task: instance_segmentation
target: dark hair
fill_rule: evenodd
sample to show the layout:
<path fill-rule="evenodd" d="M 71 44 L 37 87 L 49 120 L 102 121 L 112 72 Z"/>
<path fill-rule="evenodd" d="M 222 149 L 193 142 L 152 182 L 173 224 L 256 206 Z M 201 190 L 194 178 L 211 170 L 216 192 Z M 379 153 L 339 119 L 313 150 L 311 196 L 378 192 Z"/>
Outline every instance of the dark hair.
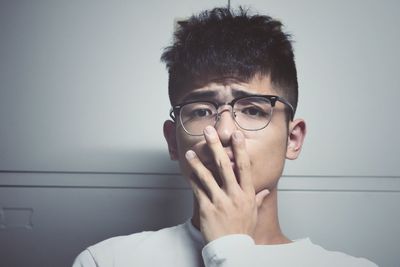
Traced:
<path fill-rule="evenodd" d="M 236 11 L 225 8 L 216 8 L 202 12 L 178 23 L 178 27 L 175 32 L 173 45 L 164 49 L 161 59 L 165 63 L 169 73 L 169 97 L 172 105 L 176 104 L 177 98 L 186 90 L 203 86 L 210 82 L 228 83 L 233 80 L 245 82 L 250 80 L 258 74 L 269 76 L 272 84 L 292 105 L 296 111 L 298 96 L 298 90 L 297 75 L 290 35 L 282 31 L 282 23 L 268 16 L 260 15 L 249 15 L 247 10 L 241 7 Z"/>

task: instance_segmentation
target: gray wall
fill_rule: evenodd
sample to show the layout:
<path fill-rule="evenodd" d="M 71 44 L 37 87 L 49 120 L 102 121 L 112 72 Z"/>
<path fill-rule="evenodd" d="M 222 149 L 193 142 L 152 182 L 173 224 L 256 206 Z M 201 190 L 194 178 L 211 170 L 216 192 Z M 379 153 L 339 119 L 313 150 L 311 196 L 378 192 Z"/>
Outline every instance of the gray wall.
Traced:
<path fill-rule="evenodd" d="M 175 20 L 197 11 L 217 5 L 226 5 L 228 1 L 182 1 L 8 1 L 0 0 L 0 266 L 69 266 L 75 256 L 87 246 L 111 236 L 158 228 L 182 222 L 190 215 L 191 193 L 179 175 L 177 165 L 169 160 L 162 134 L 162 122 L 168 118 L 167 74 L 159 59 L 162 49 L 170 43 Z M 288 163 L 280 185 L 280 202 L 282 226 L 291 238 L 308 237 L 327 248 L 369 258 L 382 266 L 397 266 L 400 261 L 398 243 L 400 236 L 400 176 L 397 105 L 400 95 L 398 82 L 399 72 L 396 63 L 400 61 L 399 3 L 395 1 L 273 1 L 231 1 L 232 7 L 242 4 L 281 19 L 294 37 L 300 87 L 300 99 L 298 116 L 307 119 L 309 131 L 301 159 Z"/>

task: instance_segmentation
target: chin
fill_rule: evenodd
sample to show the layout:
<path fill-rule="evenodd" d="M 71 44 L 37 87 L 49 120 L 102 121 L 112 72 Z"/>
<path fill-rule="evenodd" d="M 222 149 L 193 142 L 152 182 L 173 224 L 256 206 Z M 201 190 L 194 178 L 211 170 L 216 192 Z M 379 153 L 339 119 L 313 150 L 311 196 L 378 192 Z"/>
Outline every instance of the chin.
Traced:
<path fill-rule="evenodd" d="M 265 189 L 269 189 L 267 190 L 272 191 L 276 189 L 278 184 L 279 178 L 275 178 L 268 181 L 264 181 L 259 183 L 255 182 L 253 183 L 255 188 L 255 192 L 257 193 Z"/>

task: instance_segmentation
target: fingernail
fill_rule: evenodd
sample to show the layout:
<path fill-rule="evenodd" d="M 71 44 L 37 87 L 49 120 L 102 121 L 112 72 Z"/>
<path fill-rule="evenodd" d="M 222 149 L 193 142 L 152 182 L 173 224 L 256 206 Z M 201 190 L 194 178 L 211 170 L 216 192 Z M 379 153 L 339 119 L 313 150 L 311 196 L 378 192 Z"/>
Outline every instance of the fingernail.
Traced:
<path fill-rule="evenodd" d="M 243 133 L 239 131 L 237 131 L 233 133 L 233 137 L 235 141 L 240 142 L 244 139 Z"/>
<path fill-rule="evenodd" d="M 190 160 L 196 157 L 196 155 L 194 151 L 190 150 L 188 150 L 185 154 L 186 159 L 189 160 Z"/>
<path fill-rule="evenodd" d="M 214 137 L 216 135 L 216 131 L 215 131 L 214 127 L 213 127 L 209 125 L 210 126 L 208 126 L 204 129 L 204 133 L 210 137 Z"/>

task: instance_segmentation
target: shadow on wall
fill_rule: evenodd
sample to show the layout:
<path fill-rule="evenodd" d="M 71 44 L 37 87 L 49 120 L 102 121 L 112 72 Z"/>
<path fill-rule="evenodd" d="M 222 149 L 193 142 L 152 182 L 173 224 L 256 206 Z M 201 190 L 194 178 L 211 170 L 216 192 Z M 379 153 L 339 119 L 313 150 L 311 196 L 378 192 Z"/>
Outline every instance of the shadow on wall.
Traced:
<path fill-rule="evenodd" d="M 141 173 L 178 174 L 179 170 L 178 165 L 175 161 L 171 161 L 166 147 L 157 149 L 145 147 L 125 147 L 121 148 L 115 147 L 91 147 L 82 145 L 76 146 L 54 147 L 35 149 L 26 153 L 15 151 L 0 159 L 0 170 L 3 172 L 59 172 L 98 173 Z"/>
<path fill-rule="evenodd" d="M 62 167 L 48 165 L 45 170 L 5 172 L 0 173 L 0 212 L 1 216 L 0 241 L 0 266 L 70 266 L 77 254 L 88 246 L 110 237 L 157 229 L 181 223 L 190 218 L 192 202 L 191 192 L 178 171 L 176 163 L 171 162 L 166 152 L 146 150 L 141 151 L 128 149 L 119 151 L 108 149 L 97 151 L 93 149 L 87 152 L 83 152 Z M 25 211 L 29 211 L 29 227 L 18 227 L 27 225 L 21 220 L 26 220 Z M 71 164 L 72 161 L 78 164 Z"/>

